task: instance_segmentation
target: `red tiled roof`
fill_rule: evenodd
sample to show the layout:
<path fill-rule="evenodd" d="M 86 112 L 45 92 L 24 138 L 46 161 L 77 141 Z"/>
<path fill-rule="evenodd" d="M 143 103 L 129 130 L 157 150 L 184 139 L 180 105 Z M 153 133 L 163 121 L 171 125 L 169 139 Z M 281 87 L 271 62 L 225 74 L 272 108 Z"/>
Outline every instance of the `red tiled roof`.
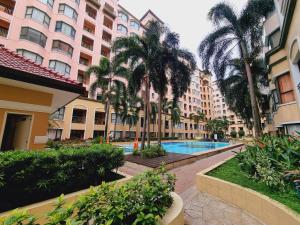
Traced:
<path fill-rule="evenodd" d="M 82 86 L 78 82 L 68 78 L 61 74 L 45 67 L 38 64 L 37 64 L 29 59 L 27 59 L 20 55 L 2 46 L 0 46 L 0 66 L 6 67 L 15 70 L 17 70 L 36 75 L 40 77 L 50 78 L 51 79 L 56 80 L 70 84 L 77 86 Z"/>

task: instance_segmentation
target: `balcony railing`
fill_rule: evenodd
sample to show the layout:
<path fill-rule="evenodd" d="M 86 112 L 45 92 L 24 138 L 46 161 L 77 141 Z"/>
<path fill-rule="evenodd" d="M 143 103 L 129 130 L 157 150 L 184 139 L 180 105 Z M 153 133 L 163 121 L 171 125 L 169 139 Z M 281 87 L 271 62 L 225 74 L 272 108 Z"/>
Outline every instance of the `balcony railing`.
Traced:
<path fill-rule="evenodd" d="M 79 61 L 80 64 L 87 66 L 89 65 L 89 60 L 84 58 L 80 58 Z"/>
<path fill-rule="evenodd" d="M 84 47 L 90 50 L 93 50 L 93 45 L 84 41 L 83 40 L 81 44 L 83 48 Z"/>
<path fill-rule="evenodd" d="M 92 34 L 96 34 L 95 33 L 93 29 L 86 26 L 84 26 L 83 29 L 88 32 Z"/>
<path fill-rule="evenodd" d="M 8 31 L 8 29 L 1 27 L 0 28 L 0 36 L 5 37 L 7 37 Z"/>
<path fill-rule="evenodd" d="M 88 11 L 86 11 L 86 12 L 91 18 L 96 19 L 96 15 L 97 16 L 94 12 Z"/>
<path fill-rule="evenodd" d="M 105 125 L 105 120 L 102 118 L 95 118 L 95 124 L 98 125 Z"/>
<path fill-rule="evenodd" d="M 72 123 L 80 123 L 84 124 L 86 120 L 86 117 L 80 116 L 73 116 L 72 119 Z"/>
<path fill-rule="evenodd" d="M 10 15 L 12 15 L 14 10 L 13 8 L 8 6 L 3 3 L 0 2 L 0 11 L 4 12 Z"/>
<path fill-rule="evenodd" d="M 106 37 L 102 37 L 103 40 L 108 43 L 111 43 L 111 38 Z"/>

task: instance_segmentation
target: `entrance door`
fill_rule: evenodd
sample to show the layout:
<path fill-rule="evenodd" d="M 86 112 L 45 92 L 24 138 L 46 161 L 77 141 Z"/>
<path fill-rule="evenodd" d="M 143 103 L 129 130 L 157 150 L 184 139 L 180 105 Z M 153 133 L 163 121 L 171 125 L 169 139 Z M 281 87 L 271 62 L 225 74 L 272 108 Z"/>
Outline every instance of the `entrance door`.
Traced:
<path fill-rule="evenodd" d="M 31 116 L 29 115 L 13 114 L 9 113 L 7 116 L 4 132 L 2 140 L 1 149 L 3 151 L 8 150 L 23 149 L 27 149 L 27 146 L 29 137 L 31 121 Z"/>

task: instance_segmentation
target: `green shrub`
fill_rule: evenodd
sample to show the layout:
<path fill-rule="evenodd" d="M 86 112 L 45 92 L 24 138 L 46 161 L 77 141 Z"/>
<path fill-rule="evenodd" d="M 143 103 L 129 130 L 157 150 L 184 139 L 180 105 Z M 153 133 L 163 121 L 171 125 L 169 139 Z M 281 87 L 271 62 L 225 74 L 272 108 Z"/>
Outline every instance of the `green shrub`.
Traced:
<path fill-rule="evenodd" d="M 231 138 L 236 138 L 237 136 L 237 132 L 234 130 L 233 129 L 230 133 Z"/>
<path fill-rule="evenodd" d="M 162 146 L 156 145 L 150 145 L 150 147 L 145 147 L 142 151 L 141 149 L 141 154 L 142 158 L 154 158 L 158 157 L 163 156 L 167 153 L 166 152 L 163 148 Z"/>
<path fill-rule="evenodd" d="M 56 150 L 26 151 L 10 151 L 0 153 L 0 173 L 2 177 L 1 181 L 2 185 L 0 188 L 0 209 L 1 211 L 40 200 L 44 200 L 45 196 L 50 197 L 54 197 L 66 192 L 78 189 L 92 185 L 98 185 L 101 180 L 105 179 L 105 176 L 109 175 L 111 170 L 120 167 L 123 163 L 124 155 L 123 150 L 111 145 L 106 145 L 94 145 L 88 148 L 77 148 L 79 149 L 67 148 Z"/>
<path fill-rule="evenodd" d="M 244 130 L 239 130 L 238 133 L 239 137 L 241 138 L 245 136 L 245 134 Z"/>
<path fill-rule="evenodd" d="M 284 137 L 264 136 L 257 141 L 253 146 L 247 146 L 245 151 L 238 154 L 237 157 L 240 163 L 241 168 L 254 178 L 266 184 L 270 189 L 275 190 L 284 191 L 290 180 L 285 179 L 285 175 L 288 171 L 299 170 L 300 166 L 299 164 L 300 158 L 300 140 L 293 137 L 288 136 Z"/>
<path fill-rule="evenodd" d="M 88 194 L 81 196 L 73 205 L 65 206 L 62 196 L 59 198 L 53 211 L 47 214 L 48 225 L 67 224 L 73 225 L 78 224 L 132 225 L 158 225 L 158 220 L 165 215 L 166 211 L 172 204 L 171 192 L 174 191 L 175 177 L 167 173 L 162 169 L 147 172 L 136 177 L 122 186 L 114 184 L 103 183 L 99 186 L 91 189 Z M 23 213 L 25 216 L 19 217 L 20 212 L 16 212 L 17 215 L 14 214 L 4 220 L 3 224 L 8 224 L 13 219 L 18 218 L 18 222 L 24 222 L 19 224 L 32 225 L 35 223 L 25 223 L 26 218 L 30 218 L 30 215 Z"/>
<path fill-rule="evenodd" d="M 102 136 L 98 136 L 92 140 L 92 143 L 95 144 L 100 144 L 100 140 L 101 141 L 103 142 L 103 137 Z"/>

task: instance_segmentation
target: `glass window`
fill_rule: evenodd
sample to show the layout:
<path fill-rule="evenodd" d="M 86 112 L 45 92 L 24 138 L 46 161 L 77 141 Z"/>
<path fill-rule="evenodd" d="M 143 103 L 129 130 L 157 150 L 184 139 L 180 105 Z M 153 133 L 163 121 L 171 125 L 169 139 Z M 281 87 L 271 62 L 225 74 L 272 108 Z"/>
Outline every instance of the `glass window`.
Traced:
<path fill-rule="evenodd" d="M 20 39 L 23 39 L 28 40 L 35 43 L 41 45 L 39 46 L 45 47 L 47 39 L 47 37 L 42 33 L 32 28 L 28 27 L 22 27 L 21 30 Z"/>
<path fill-rule="evenodd" d="M 40 23 L 41 23 L 47 27 L 49 27 L 50 21 L 50 17 L 44 12 L 34 7 L 27 7 L 25 15 L 25 18 L 29 18 L 34 20 Z"/>
<path fill-rule="evenodd" d="M 38 0 L 41 2 L 51 7 L 52 8 L 53 8 L 54 0 Z"/>
<path fill-rule="evenodd" d="M 63 108 L 60 108 L 54 113 L 50 116 L 51 119 L 58 120 L 62 120 L 64 119 L 65 107 L 61 107 Z"/>
<path fill-rule="evenodd" d="M 122 19 L 121 20 L 125 21 L 123 22 L 128 22 L 128 17 L 125 13 L 121 12 L 118 12 L 118 17 Z"/>
<path fill-rule="evenodd" d="M 72 19 L 76 21 L 77 21 L 78 13 L 71 7 L 65 4 L 59 4 L 58 14 L 59 12 L 59 14 L 63 14 Z"/>
<path fill-rule="evenodd" d="M 80 0 L 75 0 L 75 2 L 79 7 L 80 3 Z"/>
<path fill-rule="evenodd" d="M 74 39 L 75 37 L 76 31 L 73 27 L 66 23 L 62 21 L 57 21 L 56 24 L 55 31 L 57 32 L 61 32 L 70 37 Z"/>
<path fill-rule="evenodd" d="M 73 47 L 70 45 L 66 43 L 59 40 L 53 40 L 52 49 L 53 50 L 61 52 L 71 57 L 72 57 L 73 51 Z"/>
<path fill-rule="evenodd" d="M 287 74 L 280 76 L 277 81 L 278 87 L 281 103 L 282 104 L 295 101 L 294 91 L 293 89 L 293 85 L 291 79 L 290 74 Z"/>
<path fill-rule="evenodd" d="M 140 26 L 140 24 L 139 23 L 135 21 L 131 21 L 130 23 L 130 27 L 134 29 L 139 30 Z"/>
<path fill-rule="evenodd" d="M 127 29 L 126 27 L 120 24 L 117 25 L 117 30 L 122 33 L 126 35 L 127 35 L 128 30 Z"/>
<path fill-rule="evenodd" d="M 43 61 L 43 57 L 36 53 L 23 49 L 17 49 L 17 53 L 23 56 L 28 59 L 29 59 L 38 64 L 42 64 Z"/>
<path fill-rule="evenodd" d="M 70 73 L 71 67 L 67 64 L 63 62 L 56 60 L 50 60 L 49 63 L 49 68 L 55 71 L 65 75 L 69 75 Z"/>
<path fill-rule="evenodd" d="M 278 30 L 269 35 L 268 39 L 268 43 L 269 49 L 272 49 L 278 46 L 279 44 L 281 34 L 279 28 Z"/>

